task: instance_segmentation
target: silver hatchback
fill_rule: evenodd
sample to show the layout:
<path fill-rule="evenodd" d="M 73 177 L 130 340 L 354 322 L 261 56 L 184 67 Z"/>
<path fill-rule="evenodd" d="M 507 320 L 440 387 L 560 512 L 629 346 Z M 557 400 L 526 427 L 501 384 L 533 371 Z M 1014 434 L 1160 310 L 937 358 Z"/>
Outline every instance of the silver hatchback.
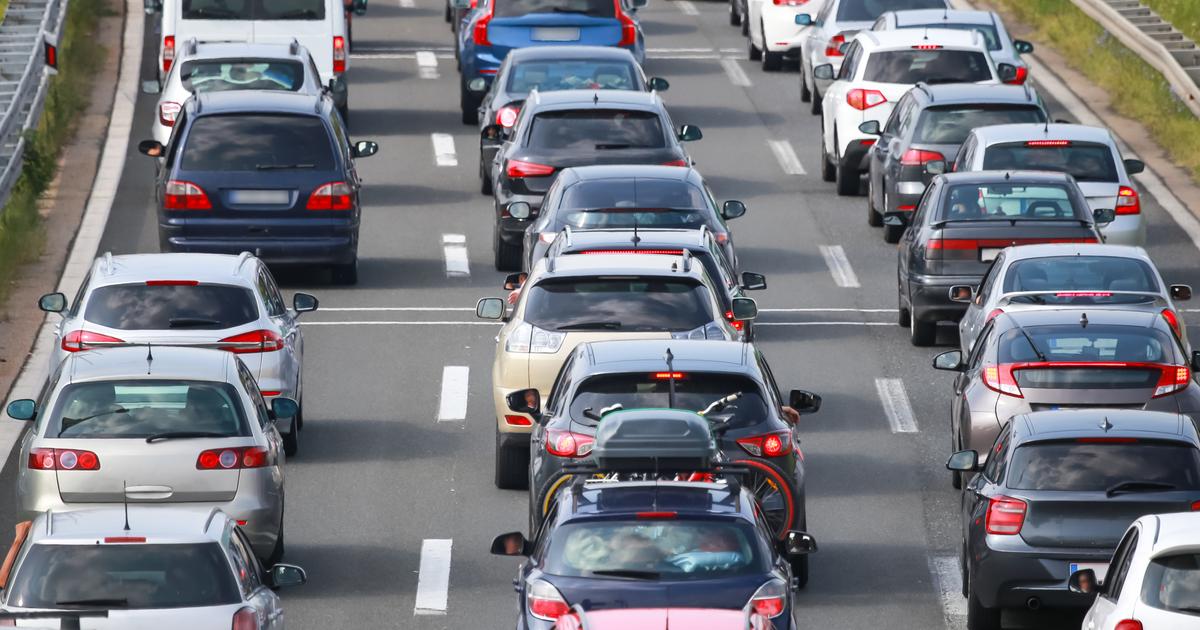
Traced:
<path fill-rule="evenodd" d="M 16 497 L 19 514 L 28 519 L 44 512 L 122 504 L 199 504 L 221 508 L 241 524 L 257 555 L 271 565 L 283 556 L 284 454 L 275 421 L 295 414 L 296 404 L 290 398 L 276 397 L 269 410 L 247 366 L 231 353 L 207 349 L 141 346 L 72 353 L 51 376 L 41 400 L 14 400 L 7 409 L 11 418 L 35 422 L 21 440 Z"/>

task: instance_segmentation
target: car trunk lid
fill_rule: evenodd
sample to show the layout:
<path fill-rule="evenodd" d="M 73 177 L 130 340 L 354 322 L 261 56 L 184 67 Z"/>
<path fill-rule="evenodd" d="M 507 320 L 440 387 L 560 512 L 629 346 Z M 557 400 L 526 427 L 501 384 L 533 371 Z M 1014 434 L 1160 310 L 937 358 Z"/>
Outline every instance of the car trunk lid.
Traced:
<path fill-rule="evenodd" d="M 57 477 L 60 495 L 64 503 L 120 503 L 127 495 L 130 502 L 224 502 L 232 500 L 238 491 L 239 469 L 199 470 L 197 461 L 202 450 L 253 446 L 253 438 L 239 437 L 218 439 L 168 439 L 147 443 L 145 438 L 114 439 L 110 438 L 60 439 L 43 443 L 57 449 L 73 449 L 91 451 L 99 460 L 99 470 L 57 470 Z"/>

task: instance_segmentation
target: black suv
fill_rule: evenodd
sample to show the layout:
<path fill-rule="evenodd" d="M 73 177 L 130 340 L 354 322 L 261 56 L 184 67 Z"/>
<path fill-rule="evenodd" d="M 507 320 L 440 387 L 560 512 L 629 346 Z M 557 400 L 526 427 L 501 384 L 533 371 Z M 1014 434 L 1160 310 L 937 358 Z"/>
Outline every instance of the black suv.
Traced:
<path fill-rule="evenodd" d="M 674 166 L 689 166 L 693 162 L 679 142 L 701 139 L 700 128 L 685 124 L 676 131 L 661 99 L 654 93 L 611 90 L 569 90 L 549 93 L 531 92 L 511 130 L 496 124 L 486 126 L 480 136 L 485 140 L 503 138 L 505 142 L 497 153 L 492 167 L 496 222 L 494 233 L 495 266 L 499 270 L 515 270 L 521 267 L 522 240 L 527 222 L 510 216 L 509 204 L 516 201 L 528 202 L 531 215 L 536 215 L 545 194 L 559 170 L 568 167 L 595 164 L 660 164 Z"/>
<path fill-rule="evenodd" d="M 178 115 L 172 136 L 166 147 L 151 139 L 139 143 L 139 152 L 164 159 L 158 169 L 155 190 L 157 200 L 160 249 L 164 252 L 236 253 L 250 251 L 271 264 L 329 265 L 336 283 L 357 283 L 357 249 L 361 210 L 359 202 L 360 181 L 353 160 L 374 155 L 379 147 L 369 140 L 352 143 L 340 115 L 329 97 L 283 92 L 240 91 L 199 94 L 187 100 Z"/>

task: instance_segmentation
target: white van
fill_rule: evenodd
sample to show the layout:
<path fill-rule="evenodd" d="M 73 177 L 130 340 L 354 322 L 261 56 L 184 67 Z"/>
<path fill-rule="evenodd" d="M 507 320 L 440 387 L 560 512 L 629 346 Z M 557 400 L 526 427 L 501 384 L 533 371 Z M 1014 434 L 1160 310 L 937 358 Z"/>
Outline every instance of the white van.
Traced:
<path fill-rule="evenodd" d="M 343 0 L 144 0 L 148 11 L 162 10 L 161 35 L 157 68 L 160 85 L 176 56 L 177 47 L 194 37 L 201 42 L 237 42 L 289 44 L 295 38 L 309 51 L 320 75 L 322 83 L 330 88 L 331 95 L 345 118 L 347 113 L 348 87 L 345 74 L 349 64 L 349 45 Z"/>

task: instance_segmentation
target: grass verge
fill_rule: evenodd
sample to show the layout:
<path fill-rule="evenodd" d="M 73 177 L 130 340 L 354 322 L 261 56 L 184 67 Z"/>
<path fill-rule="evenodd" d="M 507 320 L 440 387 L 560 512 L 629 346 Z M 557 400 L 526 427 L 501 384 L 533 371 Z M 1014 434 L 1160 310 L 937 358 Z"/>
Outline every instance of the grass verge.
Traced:
<path fill-rule="evenodd" d="M 1173 161 L 1188 170 L 1195 180 L 1200 181 L 1200 152 L 1194 148 L 1200 145 L 1200 120 L 1173 94 L 1169 85 L 1160 73 L 1106 32 L 1094 21 L 1067 0 L 991 0 L 1020 21 L 1034 29 L 1036 39 L 1055 48 L 1072 66 L 1105 90 L 1110 95 L 1114 109 L 1120 114 L 1139 121 L 1150 130 L 1152 138 L 1165 149 Z M 1198 0 L 1158 0 L 1197 9 Z"/>
<path fill-rule="evenodd" d="M 22 171 L 0 216 L 0 301 L 7 296 L 12 280 L 22 264 L 33 260 L 40 254 L 44 240 L 37 202 L 54 178 L 60 153 L 72 134 L 74 123 L 87 106 L 93 78 L 103 59 L 103 47 L 96 43 L 94 36 L 99 17 L 107 11 L 103 0 L 70 0 L 59 49 L 59 74 L 51 79 L 39 127 L 27 134 Z"/>
<path fill-rule="evenodd" d="M 1200 3 L 1195 0 L 1142 0 L 1143 4 L 1149 7 L 1187 36 L 1194 41 L 1200 40 Z"/>

